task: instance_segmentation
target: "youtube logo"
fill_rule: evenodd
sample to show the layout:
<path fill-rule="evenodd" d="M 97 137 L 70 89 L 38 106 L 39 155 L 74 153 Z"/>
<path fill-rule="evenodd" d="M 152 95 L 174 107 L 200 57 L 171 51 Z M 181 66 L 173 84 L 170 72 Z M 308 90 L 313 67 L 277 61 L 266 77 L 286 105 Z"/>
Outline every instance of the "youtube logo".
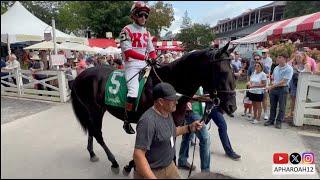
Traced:
<path fill-rule="evenodd" d="M 276 164 L 287 164 L 289 159 L 288 158 L 288 154 L 286 153 L 274 153 L 273 156 L 273 163 Z"/>

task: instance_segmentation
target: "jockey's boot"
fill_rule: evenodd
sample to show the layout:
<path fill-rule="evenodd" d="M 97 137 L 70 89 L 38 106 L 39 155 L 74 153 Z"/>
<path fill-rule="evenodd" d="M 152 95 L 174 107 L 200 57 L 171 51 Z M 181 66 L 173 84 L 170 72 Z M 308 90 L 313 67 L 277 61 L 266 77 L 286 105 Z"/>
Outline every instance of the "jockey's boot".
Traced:
<path fill-rule="evenodd" d="M 129 116 L 134 113 L 135 108 L 135 104 L 136 98 L 128 97 L 127 96 L 126 109 L 125 107 L 126 119 L 125 117 L 124 122 L 123 129 L 127 132 L 125 133 L 131 134 L 135 134 L 135 131 L 130 124 L 129 118 L 132 118 L 132 116 Z"/>

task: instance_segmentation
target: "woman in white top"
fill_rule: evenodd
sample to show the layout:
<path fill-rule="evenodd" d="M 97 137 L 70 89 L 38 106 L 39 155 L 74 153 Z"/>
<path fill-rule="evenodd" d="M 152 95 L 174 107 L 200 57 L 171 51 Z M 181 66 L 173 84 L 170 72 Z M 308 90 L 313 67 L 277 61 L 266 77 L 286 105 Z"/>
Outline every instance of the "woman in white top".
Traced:
<path fill-rule="evenodd" d="M 267 76 L 263 71 L 263 66 L 262 62 L 256 62 L 255 65 L 255 69 L 254 73 L 250 76 L 250 80 L 247 85 L 248 85 L 249 89 L 253 89 L 248 91 L 248 96 L 249 98 L 252 102 L 254 115 L 252 121 L 253 124 L 258 123 L 260 120 L 260 118 L 262 110 L 261 102 L 263 101 L 264 91 L 264 89 L 254 89 L 256 88 L 262 88 L 266 87 Z"/>

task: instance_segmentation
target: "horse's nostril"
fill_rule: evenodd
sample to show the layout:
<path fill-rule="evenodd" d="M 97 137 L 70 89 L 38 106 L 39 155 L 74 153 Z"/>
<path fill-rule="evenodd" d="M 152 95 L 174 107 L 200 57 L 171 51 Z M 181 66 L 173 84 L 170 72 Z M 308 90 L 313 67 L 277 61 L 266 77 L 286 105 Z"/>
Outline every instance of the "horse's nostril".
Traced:
<path fill-rule="evenodd" d="M 236 111 L 237 107 L 232 105 L 229 105 L 229 109 L 231 113 L 232 111 L 232 113 Z"/>

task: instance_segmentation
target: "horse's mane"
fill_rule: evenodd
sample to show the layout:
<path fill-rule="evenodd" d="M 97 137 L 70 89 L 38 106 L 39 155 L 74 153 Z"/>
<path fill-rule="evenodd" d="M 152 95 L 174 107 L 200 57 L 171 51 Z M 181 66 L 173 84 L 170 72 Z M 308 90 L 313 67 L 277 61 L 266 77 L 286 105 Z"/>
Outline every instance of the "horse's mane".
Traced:
<path fill-rule="evenodd" d="M 163 81 L 168 82 L 175 86 L 177 92 L 188 95 L 193 95 L 201 84 L 201 78 L 209 74 L 204 74 L 200 72 L 208 72 L 209 68 L 208 66 L 210 62 L 209 61 L 212 57 L 209 49 L 205 49 L 203 50 L 199 50 L 192 52 L 186 54 L 174 61 L 168 64 L 166 64 L 157 69 L 157 72 L 159 72 L 159 75 Z"/>
<path fill-rule="evenodd" d="M 171 63 L 167 64 L 167 66 L 171 66 L 171 68 L 176 68 L 174 67 L 179 66 L 179 64 L 185 63 L 187 61 L 197 60 L 199 61 L 204 60 L 208 60 L 209 52 L 208 54 L 209 50 L 210 49 L 206 49 L 202 50 L 198 50 L 185 54 L 181 57 Z M 207 56 L 207 58 L 204 58 L 203 60 L 202 56 Z"/>

